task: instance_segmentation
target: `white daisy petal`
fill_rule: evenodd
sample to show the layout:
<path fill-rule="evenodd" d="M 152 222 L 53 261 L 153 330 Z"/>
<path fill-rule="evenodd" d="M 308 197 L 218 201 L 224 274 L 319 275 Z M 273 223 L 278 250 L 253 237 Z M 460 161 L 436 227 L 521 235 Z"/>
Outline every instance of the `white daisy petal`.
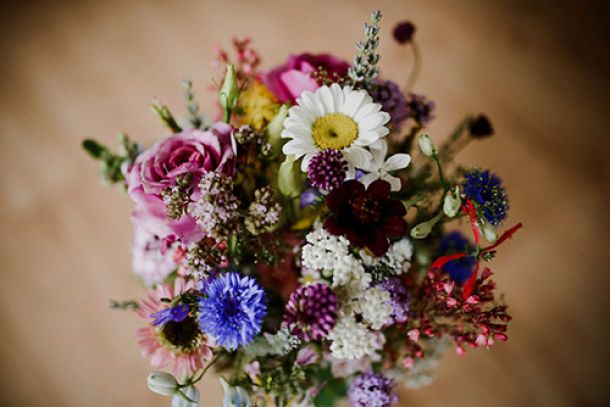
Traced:
<path fill-rule="evenodd" d="M 323 108 L 324 108 L 324 114 L 330 114 L 335 113 L 335 108 L 333 98 L 333 93 L 332 93 L 330 88 L 325 86 L 320 88 L 320 92 L 319 93 Z"/>
<path fill-rule="evenodd" d="M 316 155 L 318 151 L 313 151 L 306 153 L 302 160 L 301 165 L 301 169 L 303 172 L 307 172 L 308 168 L 308 165 L 312 158 Z"/>
<path fill-rule="evenodd" d="M 380 108 L 378 104 L 370 103 L 368 104 L 363 104 L 358 110 L 352 117 L 356 122 L 359 122 L 368 116 L 372 115 L 378 112 Z"/>
<path fill-rule="evenodd" d="M 305 142 L 298 140 L 292 140 L 283 145 L 282 152 L 286 155 L 294 155 L 299 157 L 313 150 L 315 150 L 315 146 L 311 143 Z"/>
<path fill-rule="evenodd" d="M 409 154 L 399 153 L 400 154 L 395 154 L 389 157 L 386 161 L 384 165 L 384 169 L 389 172 L 389 171 L 393 171 L 405 168 L 410 164 L 411 158 Z"/>
<path fill-rule="evenodd" d="M 347 116 L 352 117 L 357 113 L 361 106 L 365 98 L 366 94 L 363 92 L 353 92 L 346 95 L 345 99 L 344 104 L 340 112 L 341 113 Z"/>
<path fill-rule="evenodd" d="M 345 99 L 343 91 L 339 85 L 335 83 L 334 82 L 331 86 L 331 90 L 333 95 L 334 109 L 334 113 L 340 113 L 344 103 L 344 99 Z"/>

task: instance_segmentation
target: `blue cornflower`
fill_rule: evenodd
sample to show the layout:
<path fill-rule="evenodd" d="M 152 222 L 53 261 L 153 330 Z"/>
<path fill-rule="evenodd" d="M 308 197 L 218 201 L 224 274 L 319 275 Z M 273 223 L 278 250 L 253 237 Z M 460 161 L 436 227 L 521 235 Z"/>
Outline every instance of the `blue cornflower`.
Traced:
<path fill-rule="evenodd" d="M 479 215 L 492 225 L 500 225 L 507 215 L 508 201 L 506 192 L 502 185 L 501 180 L 494 174 L 487 170 L 484 171 L 475 169 L 465 174 L 466 180 L 463 185 L 463 189 L 465 196 L 472 200 Z"/>
<path fill-rule="evenodd" d="M 187 317 L 190 312 L 190 307 L 186 304 L 179 304 L 179 305 L 156 312 L 150 315 L 151 318 L 154 318 L 153 325 L 157 326 L 160 325 L 165 326 L 169 321 L 177 322 L 181 322 Z"/>
<path fill-rule="evenodd" d="M 229 350 L 234 350 L 241 345 L 248 345 L 261 330 L 262 320 L 267 311 L 265 293 L 258 283 L 252 278 L 235 272 L 230 272 L 218 276 L 207 284 L 202 291 L 204 297 L 200 301 L 200 314 L 199 323 L 202 331 L 210 336 L 215 343 Z"/>
<path fill-rule="evenodd" d="M 452 280 L 459 284 L 461 284 L 468 280 L 472 274 L 476 265 L 477 260 L 475 256 L 467 256 L 458 259 L 452 260 L 446 263 L 441 269 L 449 275 Z M 439 245 L 439 252 L 440 256 L 458 253 L 467 253 L 472 252 L 474 248 L 468 239 L 459 232 L 455 231 L 444 236 Z"/>

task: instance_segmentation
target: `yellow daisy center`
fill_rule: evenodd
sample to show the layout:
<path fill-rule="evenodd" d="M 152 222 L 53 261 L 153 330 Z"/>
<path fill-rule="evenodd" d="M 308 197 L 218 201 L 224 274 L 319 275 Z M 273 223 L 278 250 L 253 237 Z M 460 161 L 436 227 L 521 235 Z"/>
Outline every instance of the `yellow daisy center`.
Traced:
<path fill-rule="evenodd" d="M 358 135 L 358 127 L 355 121 L 351 118 L 345 115 L 337 113 L 333 113 L 320 117 L 313 123 L 312 130 L 312 136 L 317 146 L 321 149 L 330 149 L 339 150 L 352 144 L 356 139 Z"/>

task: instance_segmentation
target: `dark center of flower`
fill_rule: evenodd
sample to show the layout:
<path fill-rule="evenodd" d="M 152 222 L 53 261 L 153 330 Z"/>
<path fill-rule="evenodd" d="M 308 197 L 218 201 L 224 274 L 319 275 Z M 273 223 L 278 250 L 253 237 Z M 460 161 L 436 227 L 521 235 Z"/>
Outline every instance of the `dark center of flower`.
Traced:
<path fill-rule="evenodd" d="M 201 336 L 201 332 L 198 324 L 196 320 L 190 316 L 179 322 L 169 321 L 162 327 L 161 334 L 164 339 L 172 345 L 182 350 L 191 350 L 196 347 Z"/>
<path fill-rule="evenodd" d="M 351 203 L 352 212 L 355 218 L 361 223 L 365 223 L 365 224 L 377 222 L 381 216 L 381 206 L 379 201 L 371 199 L 365 196 L 362 196 Z"/>

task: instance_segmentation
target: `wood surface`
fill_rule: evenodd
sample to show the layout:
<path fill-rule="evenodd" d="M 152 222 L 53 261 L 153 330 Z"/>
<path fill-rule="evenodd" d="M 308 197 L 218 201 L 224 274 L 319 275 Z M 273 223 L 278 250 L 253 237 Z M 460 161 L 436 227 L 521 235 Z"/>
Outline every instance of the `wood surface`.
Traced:
<path fill-rule="evenodd" d="M 144 292 L 130 272 L 131 200 L 119 190 L 98 185 L 95 165 L 80 149 L 81 138 L 92 136 L 112 145 L 121 130 L 148 144 L 163 135 L 163 129 L 148 108 L 151 97 L 158 97 L 176 112 L 183 112 L 180 80 L 191 77 L 206 109 L 214 96 L 206 89 L 216 72 L 210 66 L 213 44 L 229 46 L 232 35 L 253 37 L 267 68 L 282 62 L 290 52 L 330 51 L 349 60 L 371 8 L 384 11 L 381 70 L 386 77 L 404 81 L 410 66 L 410 54 L 391 41 L 391 26 L 406 18 L 418 24 L 417 39 L 424 55 L 424 67 L 416 89 L 437 102 L 437 119 L 429 126 L 429 134 L 439 142 L 466 113 L 486 112 L 493 120 L 498 136 L 473 145 L 458 158 L 465 164 L 492 168 L 502 175 L 511 197 L 510 222 L 522 221 L 526 228 L 503 248 L 493 266 L 501 290 L 505 292 L 514 318 L 508 342 L 488 351 L 469 352 L 464 358 L 449 354 L 439 368 L 436 382 L 419 391 L 401 390 L 401 406 L 564 406 L 608 403 L 608 253 L 608 211 L 610 167 L 608 159 L 608 12 L 604 2 L 498 1 L 228 1 L 152 1 L 42 2 L 2 2 L 0 13 L 0 178 L 2 184 L 0 206 L 0 403 L 7 406 L 169 406 L 169 400 L 146 390 L 147 360 L 141 358 L 133 332 L 141 323 L 134 314 L 109 310 L 109 299 L 139 298 Z M 202 384 L 203 406 L 220 406 L 220 384 L 210 377 Z"/>

